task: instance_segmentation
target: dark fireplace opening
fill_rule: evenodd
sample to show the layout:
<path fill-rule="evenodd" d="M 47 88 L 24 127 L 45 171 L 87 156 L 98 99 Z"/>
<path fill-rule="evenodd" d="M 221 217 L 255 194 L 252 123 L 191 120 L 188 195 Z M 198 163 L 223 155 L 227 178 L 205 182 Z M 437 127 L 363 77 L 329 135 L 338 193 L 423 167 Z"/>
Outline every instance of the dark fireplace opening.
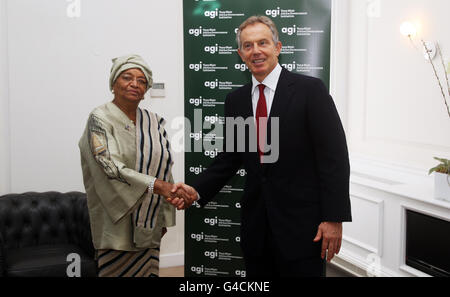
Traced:
<path fill-rule="evenodd" d="M 406 210 L 406 256 L 405 263 L 409 266 L 433 276 L 442 277 L 450 277 L 450 222 L 445 220 L 434 217 L 410 210 Z"/>

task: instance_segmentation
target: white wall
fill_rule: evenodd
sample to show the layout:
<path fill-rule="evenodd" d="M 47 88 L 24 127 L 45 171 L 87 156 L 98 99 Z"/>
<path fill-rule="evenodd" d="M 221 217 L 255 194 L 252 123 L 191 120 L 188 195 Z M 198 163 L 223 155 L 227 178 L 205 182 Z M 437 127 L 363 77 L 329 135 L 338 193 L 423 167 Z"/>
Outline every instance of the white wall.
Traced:
<path fill-rule="evenodd" d="M 349 85 L 347 84 L 348 74 L 349 52 L 348 54 L 349 42 L 349 0 L 332 0 L 332 13 L 331 36 L 330 83 L 330 92 L 333 97 L 335 103 L 345 130 L 347 130 L 348 116 L 348 99 Z"/>
<path fill-rule="evenodd" d="M 166 98 L 162 99 L 146 99 L 141 105 L 165 117 L 169 123 L 176 117 L 184 115 L 182 1 L 102 0 L 81 0 L 80 18 L 68 18 L 67 10 L 73 1 L 51 0 L 9 0 L 7 4 L 9 61 L 10 154 L 10 172 L 11 192 L 38 191 L 54 190 L 64 192 L 73 190 L 84 191 L 77 144 L 85 125 L 89 112 L 97 106 L 113 99 L 108 86 L 111 58 L 130 53 L 141 54 L 153 70 L 155 82 L 166 82 Z M 179 261 L 184 248 L 184 213 L 177 212 L 177 227 L 170 229 L 162 244 L 162 255 L 177 255 Z M 184 181 L 184 154 L 175 153 L 173 174 L 176 181 Z M 0 81 L 3 87 L 5 80 L 3 66 L 0 73 Z M 2 115 L 7 104 L 2 92 Z M 4 49 L 0 48 L 0 59 L 5 59 Z M 167 125 L 169 135 L 176 133 Z M 2 129 L 2 141 L 6 137 Z"/>
<path fill-rule="evenodd" d="M 0 0 L 0 79 L 0 195 L 2 194 L 9 193 L 10 189 L 10 151 L 9 146 L 10 142 L 9 117 L 9 90 L 8 67 L 8 60 L 7 33 L 8 35 L 7 26 L 7 11 L 6 0 Z"/>
<path fill-rule="evenodd" d="M 350 150 L 353 155 L 361 155 L 390 163 L 421 170 L 425 173 L 437 164 L 433 156 L 450 157 L 450 120 L 446 112 L 441 94 L 431 66 L 423 57 L 421 50 L 416 50 L 406 38 L 400 34 L 400 26 L 403 21 L 410 20 L 421 23 L 419 35 L 415 40 L 416 46 L 420 49 L 420 38 L 439 43 L 446 60 L 450 60 L 450 37 L 448 33 L 450 22 L 448 15 L 450 4 L 449 0 L 398 0 L 394 1 L 382 0 L 372 0 L 366 1 L 350 0 L 349 60 L 347 130 Z M 439 58 L 435 58 L 435 63 L 440 64 Z"/>

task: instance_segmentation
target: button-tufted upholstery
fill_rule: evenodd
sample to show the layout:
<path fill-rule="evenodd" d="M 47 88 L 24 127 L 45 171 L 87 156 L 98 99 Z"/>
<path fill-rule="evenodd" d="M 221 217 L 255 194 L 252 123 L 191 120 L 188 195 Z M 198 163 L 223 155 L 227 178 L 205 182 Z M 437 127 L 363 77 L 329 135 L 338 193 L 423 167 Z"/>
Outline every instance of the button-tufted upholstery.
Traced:
<path fill-rule="evenodd" d="M 67 256 L 71 253 L 77 253 L 81 258 L 81 276 L 96 276 L 96 264 L 94 260 L 94 250 L 92 242 L 86 198 L 86 194 L 78 192 L 61 193 L 57 192 L 47 192 L 43 193 L 30 192 L 21 194 L 9 194 L 0 197 L 0 276 L 66 276 L 67 267 L 73 262 L 67 261 Z"/>

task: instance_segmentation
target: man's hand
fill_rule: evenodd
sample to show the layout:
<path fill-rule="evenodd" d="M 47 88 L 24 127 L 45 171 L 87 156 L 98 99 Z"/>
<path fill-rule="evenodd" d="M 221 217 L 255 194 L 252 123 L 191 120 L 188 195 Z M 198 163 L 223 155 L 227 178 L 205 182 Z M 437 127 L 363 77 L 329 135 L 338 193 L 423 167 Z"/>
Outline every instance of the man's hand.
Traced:
<path fill-rule="evenodd" d="M 168 197 L 167 200 L 170 203 L 174 206 L 179 210 L 185 209 L 191 206 L 193 202 L 197 200 L 198 198 L 198 194 L 196 190 L 190 186 L 187 185 L 183 183 L 177 183 L 175 184 L 174 184 L 171 190 L 171 197 Z"/>
<path fill-rule="evenodd" d="M 328 248 L 327 262 L 330 262 L 334 256 L 334 255 L 339 253 L 341 247 L 342 237 L 342 222 L 324 222 L 319 225 L 317 234 L 313 241 L 316 242 L 320 241 L 322 238 L 322 243 L 321 258 L 324 259 L 325 257 L 326 251 Z"/>

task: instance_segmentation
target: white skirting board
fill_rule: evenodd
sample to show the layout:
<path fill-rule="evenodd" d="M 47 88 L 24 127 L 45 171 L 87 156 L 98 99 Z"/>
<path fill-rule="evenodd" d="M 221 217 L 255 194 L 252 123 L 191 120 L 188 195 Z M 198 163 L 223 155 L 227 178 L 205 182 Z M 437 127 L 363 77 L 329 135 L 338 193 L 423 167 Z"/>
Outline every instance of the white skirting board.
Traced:
<path fill-rule="evenodd" d="M 399 275 L 387 268 L 380 265 L 379 267 L 374 267 L 373 264 L 369 263 L 364 259 L 351 253 L 341 250 L 339 254 L 335 256 L 335 260 L 332 260 L 332 263 L 342 269 L 359 277 L 399 277 L 402 275 Z"/>
<path fill-rule="evenodd" d="M 163 254 L 161 254 L 160 257 L 160 268 L 184 266 L 184 252 L 179 252 L 181 253 Z"/>

